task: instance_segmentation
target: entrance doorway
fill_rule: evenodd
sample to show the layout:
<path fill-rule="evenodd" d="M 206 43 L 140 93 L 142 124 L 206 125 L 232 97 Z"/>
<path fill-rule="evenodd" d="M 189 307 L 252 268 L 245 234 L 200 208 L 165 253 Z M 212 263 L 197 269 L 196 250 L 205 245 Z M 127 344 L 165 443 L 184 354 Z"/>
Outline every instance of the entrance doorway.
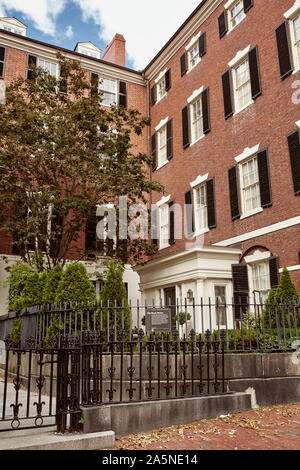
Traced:
<path fill-rule="evenodd" d="M 176 290 L 175 285 L 174 287 L 166 288 L 164 290 L 164 299 L 165 305 L 166 307 L 170 306 L 171 310 L 171 321 L 172 331 L 176 330 Z"/>

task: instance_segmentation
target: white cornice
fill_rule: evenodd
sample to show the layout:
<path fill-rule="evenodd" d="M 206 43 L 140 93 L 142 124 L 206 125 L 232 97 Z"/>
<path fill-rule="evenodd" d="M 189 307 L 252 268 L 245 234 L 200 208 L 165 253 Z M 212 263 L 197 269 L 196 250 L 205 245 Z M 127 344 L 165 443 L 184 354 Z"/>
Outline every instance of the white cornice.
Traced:
<path fill-rule="evenodd" d="M 239 156 L 235 157 L 235 161 L 238 163 L 240 163 L 245 160 L 249 157 L 256 154 L 258 152 L 260 144 L 257 145 L 251 148 L 246 147 L 243 152 Z"/>
<path fill-rule="evenodd" d="M 249 45 L 243 50 L 238 51 L 236 55 L 228 64 L 231 69 L 233 67 L 246 56 L 250 50 L 251 45 Z"/>
<path fill-rule="evenodd" d="M 258 250 L 256 250 L 253 255 L 250 255 L 244 258 L 247 264 L 252 263 L 258 262 L 259 261 L 263 261 L 268 259 L 271 257 L 271 253 L 268 251 L 262 252 Z"/>
<path fill-rule="evenodd" d="M 191 37 L 201 26 L 206 20 L 216 9 L 222 2 L 224 0 L 212 0 L 205 3 L 201 9 L 194 15 L 186 26 L 181 30 L 167 47 L 163 50 L 159 56 L 147 70 L 146 73 L 146 78 L 152 81 L 162 68 L 166 66 L 168 62 L 178 51 Z"/>
<path fill-rule="evenodd" d="M 159 124 L 155 127 L 155 131 L 157 132 L 163 127 L 166 125 L 169 119 L 169 117 L 164 118 L 166 119 L 161 120 Z"/>
<path fill-rule="evenodd" d="M 284 17 L 287 19 L 290 19 L 293 15 L 297 13 L 297 12 L 300 8 L 300 0 L 296 0 L 294 4 L 288 11 L 284 13 Z"/>
<path fill-rule="evenodd" d="M 203 176 L 201 176 L 199 175 L 196 179 L 196 180 L 190 183 L 191 188 L 193 188 L 205 182 L 206 181 L 207 181 L 209 173 L 208 175 L 208 173 Z"/>
<path fill-rule="evenodd" d="M 97 73 L 104 78 L 118 79 L 144 86 L 146 86 L 146 82 L 142 75 L 139 75 L 133 72 L 99 62 L 84 56 L 79 56 L 71 51 L 61 51 L 53 47 L 37 43 L 20 37 L 9 35 L 4 32 L 0 31 L 0 43 L 4 46 L 13 48 L 54 61 L 58 62 L 57 57 L 57 52 L 61 52 L 65 58 L 79 60 L 83 68 L 89 71 Z"/>
<path fill-rule="evenodd" d="M 204 89 L 204 87 L 202 86 L 198 89 L 193 91 L 192 95 L 187 99 L 187 101 L 189 104 L 193 101 L 199 96 L 200 96 Z"/>

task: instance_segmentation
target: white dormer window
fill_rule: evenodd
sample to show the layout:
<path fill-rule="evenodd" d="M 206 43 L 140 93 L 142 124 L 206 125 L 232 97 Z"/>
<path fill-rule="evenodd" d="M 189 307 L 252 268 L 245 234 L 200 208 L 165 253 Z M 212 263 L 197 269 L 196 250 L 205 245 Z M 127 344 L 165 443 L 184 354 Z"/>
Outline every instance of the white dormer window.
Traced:
<path fill-rule="evenodd" d="M 17 34 L 24 36 L 26 36 L 26 34 L 27 26 L 15 18 L 0 18 L 0 29 Z"/>
<path fill-rule="evenodd" d="M 95 46 L 95 45 L 90 42 L 86 42 L 84 43 L 78 43 L 75 49 L 75 52 L 88 56 L 93 58 L 100 59 L 101 50 Z"/>

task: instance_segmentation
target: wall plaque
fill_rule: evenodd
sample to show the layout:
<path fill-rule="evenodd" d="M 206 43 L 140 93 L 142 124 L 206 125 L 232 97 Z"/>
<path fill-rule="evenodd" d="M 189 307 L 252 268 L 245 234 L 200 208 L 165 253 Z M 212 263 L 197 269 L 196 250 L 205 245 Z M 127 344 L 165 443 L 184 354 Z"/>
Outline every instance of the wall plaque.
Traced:
<path fill-rule="evenodd" d="M 167 332 L 171 333 L 171 308 L 149 308 L 146 312 L 146 333 L 157 332 Z"/>

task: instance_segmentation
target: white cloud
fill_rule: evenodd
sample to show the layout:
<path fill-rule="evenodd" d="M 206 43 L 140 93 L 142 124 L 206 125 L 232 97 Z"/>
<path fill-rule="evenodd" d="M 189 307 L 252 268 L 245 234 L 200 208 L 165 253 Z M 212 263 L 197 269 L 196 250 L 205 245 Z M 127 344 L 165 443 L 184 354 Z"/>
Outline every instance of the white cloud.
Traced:
<path fill-rule="evenodd" d="M 65 36 L 69 39 L 70 39 L 74 36 L 74 32 L 72 26 L 70 25 L 69 26 L 68 25 L 66 29 Z"/>
<path fill-rule="evenodd" d="M 56 33 L 56 20 L 59 14 L 64 10 L 67 0 L 0 0 L 0 14 L 3 16 L 9 16 L 11 9 L 16 10 L 22 13 L 24 18 L 25 18 L 33 22 L 34 27 L 45 33 L 54 37 Z"/>
<path fill-rule="evenodd" d="M 144 68 L 198 5 L 200 0 L 189 0 L 182 2 L 171 0 L 154 0 L 150 3 L 139 0 L 132 0 L 128 1 L 120 0 L 116 0 L 108 2 L 105 0 L 72 0 L 81 8 L 84 22 L 92 19 L 100 27 L 99 32 L 100 38 L 109 43 L 113 36 L 117 33 L 123 34 L 127 42 L 126 46 L 129 57 L 133 60 L 136 68 L 140 69 Z"/>

